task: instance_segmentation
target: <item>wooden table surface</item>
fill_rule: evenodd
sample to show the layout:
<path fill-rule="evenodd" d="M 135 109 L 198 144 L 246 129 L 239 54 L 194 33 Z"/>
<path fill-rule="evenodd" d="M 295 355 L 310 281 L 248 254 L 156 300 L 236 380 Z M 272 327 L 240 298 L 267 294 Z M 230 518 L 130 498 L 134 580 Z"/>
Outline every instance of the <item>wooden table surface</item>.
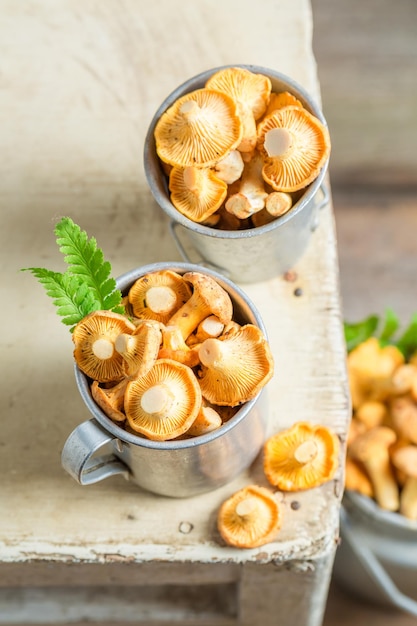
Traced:
<path fill-rule="evenodd" d="M 148 494 L 118 476 L 90 487 L 80 487 L 62 470 L 59 453 L 72 428 L 90 417 L 77 391 L 73 374 L 71 338 L 41 286 L 21 267 L 40 266 L 61 270 L 62 266 L 52 229 L 60 216 L 69 215 L 99 242 L 117 275 L 150 262 L 181 260 L 167 229 L 167 220 L 152 199 L 143 171 L 142 152 L 147 125 L 163 98 L 179 84 L 200 71 L 224 64 L 247 63 L 270 67 L 292 77 L 319 100 L 319 85 L 311 47 L 312 23 L 308 0 L 265 1 L 260 10 L 247 0 L 230 0 L 215 11 L 210 0 L 184 4 L 181 0 L 160 0 L 153 2 L 78 0 L 34 0 L 26 4 L 0 0 L 2 45 L 0 93 L 2 173 L 0 183 L 2 218 L 0 255 L 2 268 L 2 374 L 3 426 L 0 435 L 0 569 L 2 585 L 28 585 L 40 580 L 54 584 L 53 564 L 74 565 L 80 577 L 82 564 L 167 563 L 222 564 L 225 581 L 233 575 L 226 569 L 243 563 L 266 564 L 307 563 L 333 554 L 338 532 L 338 515 L 343 481 L 342 470 L 326 486 L 299 494 L 279 495 L 284 513 L 283 527 L 275 541 L 259 549 L 239 550 L 221 545 L 215 530 L 215 516 L 221 501 L 249 481 L 266 485 L 259 459 L 250 470 L 217 491 L 182 501 Z M 267 282 L 243 286 L 264 317 L 276 364 L 276 372 L 269 386 L 271 434 L 301 419 L 329 425 L 344 439 L 349 416 L 332 204 L 321 210 L 319 225 L 302 260 L 294 267 L 297 277 L 294 283 L 279 276 Z M 297 511 L 290 507 L 293 499 L 302 504 Z"/>

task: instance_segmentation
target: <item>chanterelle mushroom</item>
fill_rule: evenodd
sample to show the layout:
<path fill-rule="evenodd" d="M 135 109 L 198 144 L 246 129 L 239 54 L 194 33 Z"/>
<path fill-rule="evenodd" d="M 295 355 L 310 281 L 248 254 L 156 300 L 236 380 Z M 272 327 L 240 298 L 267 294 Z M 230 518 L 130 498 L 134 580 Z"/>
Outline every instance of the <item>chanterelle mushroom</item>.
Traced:
<path fill-rule="evenodd" d="M 244 68 L 233 67 L 220 70 L 211 76 L 207 82 L 205 87 L 222 92 L 230 96 L 237 104 L 237 110 L 242 122 L 243 128 L 243 133 L 242 140 L 238 147 L 241 152 L 247 152 L 252 150 L 256 145 L 256 122 L 264 113 L 268 105 L 271 92 L 271 82 L 269 78 L 262 74 L 257 74 Z"/>
<path fill-rule="evenodd" d="M 161 116 L 156 125 L 154 133 L 157 153 L 161 160 L 172 165 L 185 168 L 190 166 L 205 167 L 211 167 L 239 145 L 242 135 L 242 127 L 240 119 L 236 111 L 236 105 L 232 98 L 224 93 L 205 88 L 188 93 L 181 97 Z"/>
<path fill-rule="evenodd" d="M 238 491 L 223 503 L 218 513 L 217 524 L 220 535 L 227 544 L 241 548 L 252 548 L 261 546 L 273 540 L 281 526 L 281 514 L 276 500 L 272 493 L 262 487 L 251 485 Z"/>
<path fill-rule="evenodd" d="M 365 469 L 373 486 L 376 501 L 383 508 L 387 510 L 394 511 L 398 510 L 399 506 L 399 489 L 392 470 L 388 448 L 395 442 L 397 437 L 395 432 L 391 428 L 383 426 L 378 426 L 360 435 L 354 439 L 350 445 L 349 452 L 353 459 L 361 462 Z"/>
<path fill-rule="evenodd" d="M 128 378 L 122 380 L 111 388 L 101 387 L 97 381 L 93 381 L 91 388 L 92 397 L 98 405 L 109 418 L 116 422 L 124 422 L 126 418 L 124 411 L 124 396 L 127 384 L 128 384 Z"/>
<path fill-rule="evenodd" d="M 74 352 L 74 358 L 80 370 L 92 379 L 102 383 L 107 382 L 119 382 L 125 375 L 124 368 L 125 364 L 124 359 L 115 349 L 115 342 L 120 334 L 133 334 L 135 327 L 125 316 L 108 311 L 94 311 L 83 318 L 75 327 L 72 335 L 72 339 L 75 345 Z"/>
<path fill-rule="evenodd" d="M 216 164 L 213 169 L 217 177 L 228 185 L 230 185 L 239 179 L 243 172 L 244 164 L 241 154 L 238 150 L 232 150 L 229 154 Z"/>
<path fill-rule="evenodd" d="M 136 326 L 135 330 L 132 334 L 122 333 L 115 339 L 115 349 L 124 358 L 124 369 L 126 377 L 134 377 L 144 375 L 152 366 L 157 359 L 160 346 L 162 339 L 162 335 L 159 323 L 153 320 L 144 320 Z"/>
<path fill-rule="evenodd" d="M 297 491 L 316 487 L 332 479 L 338 466 L 338 458 L 339 444 L 337 436 L 327 427 L 320 425 L 315 425 L 305 422 L 298 422 L 291 427 L 270 437 L 264 445 L 264 472 L 269 482 L 283 491 Z"/>
<path fill-rule="evenodd" d="M 406 478 L 400 496 L 400 513 L 409 519 L 417 520 L 417 446 L 413 445 L 408 445 L 395 450 L 391 455 L 391 459 L 394 466 L 402 472 L 403 472 Z"/>
<path fill-rule="evenodd" d="M 202 400 L 200 387 L 192 369 L 185 365 L 169 359 L 158 359 L 147 374 L 128 383 L 126 390 L 124 406 L 127 419 L 130 426 L 133 430 L 152 440 L 170 440 L 184 434 L 190 427 L 196 418 L 200 409 Z"/>
<path fill-rule="evenodd" d="M 135 316 L 141 319 L 153 319 L 165 324 L 168 320 L 189 298 L 192 292 L 189 285 L 180 274 L 171 270 L 162 270 L 148 273 L 136 280 L 129 290 L 128 298 Z"/>
<path fill-rule="evenodd" d="M 265 207 L 265 202 L 268 195 L 265 189 L 265 183 L 262 176 L 263 162 L 260 155 L 256 155 L 245 165 L 239 187 L 236 192 L 227 199 L 225 206 L 226 210 L 233 215 L 243 219 L 250 216 Z"/>
<path fill-rule="evenodd" d="M 217 177 L 216 173 L 210 168 L 199 168 L 190 166 L 185 168 L 174 167 L 171 171 L 169 179 L 169 189 L 171 193 L 170 197 L 173 204 L 178 211 L 193 221 L 199 223 L 204 222 L 222 205 L 227 193 L 227 185 L 224 181 Z"/>
<path fill-rule="evenodd" d="M 266 338 L 258 327 L 250 324 L 241 327 L 237 332 L 223 335 L 217 338 L 206 339 L 199 348 L 199 355 L 202 366 L 199 375 L 199 380 L 203 396 L 210 402 L 217 405 L 234 406 L 241 404 L 255 397 L 271 378 L 273 374 L 273 357 Z"/>
<path fill-rule="evenodd" d="M 222 323 L 226 324 L 231 321 L 233 313 L 233 306 L 229 295 L 219 284 L 215 279 L 208 275 L 197 272 L 188 272 L 183 275 L 183 279 L 189 282 L 193 287 L 193 291 L 192 295 L 188 300 L 167 322 L 167 326 L 176 326 L 180 328 L 184 340 L 186 340 L 204 318 L 212 315 L 216 315 Z"/>
<path fill-rule="evenodd" d="M 330 140 L 328 130 L 317 118 L 304 109 L 296 106 L 289 106 L 277 110 L 265 118 L 258 126 L 258 148 L 264 157 L 263 178 L 277 191 L 293 192 L 305 187 L 315 179 L 324 165 L 330 153 Z"/>

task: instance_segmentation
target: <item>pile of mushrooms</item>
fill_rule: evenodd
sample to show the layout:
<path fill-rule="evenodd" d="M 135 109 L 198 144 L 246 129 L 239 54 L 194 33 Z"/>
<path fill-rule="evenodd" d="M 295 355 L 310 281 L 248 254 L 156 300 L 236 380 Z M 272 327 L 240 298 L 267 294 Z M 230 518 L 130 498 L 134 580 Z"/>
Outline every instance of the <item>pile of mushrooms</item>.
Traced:
<path fill-rule="evenodd" d="M 300 101 L 287 91 L 274 94 L 269 77 L 241 68 L 233 67 L 220 70 L 211 76 L 204 87 L 183 95 L 162 114 L 156 125 L 154 133 L 157 153 L 163 170 L 169 179 L 170 200 L 177 210 L 194 222 L 224 230 L 233 230 L 257 227 L 268 223 L 285 214 L 319 174 L 330 154 L 330 140 L 327 127 L 316 117 L 306 110 Z"/>
<path fill-rule="evenodd" d="M 348 369 L 353 411 L 353 415 L 348 438 L 348 451 L 346 465 L 346 488 L 375 499 L 380 507 L 389 511 L 398 512 L 410 520 L 417 520 L 417 353 L 406 362 L 404 356 L 395 345 L 381 346 L 377 338 L 371 337 L 351 351 L 348 356 Z"/>
<path fill-rule="evenodd" d="M 198 436 L 218 428 L 234 414 L 242 404 L 254 398 L 273 375 L 273 359 L 267 340 L 259 327 L 249 323 L 241 325 L 235 320 L 232 300 L 226 290 L 210 275 L 192 271 L 181 275 L 169 269 L 147 273 L 135 281 L 125 299 L 126 315 L 103 311 L 96 311 L 88 315 L 76 325 L 73 332 L 74 358 L 79 368 L 91 381 L 91 392 L 95 401 L 108 417 L 134 434 L 159 441 Z"/>

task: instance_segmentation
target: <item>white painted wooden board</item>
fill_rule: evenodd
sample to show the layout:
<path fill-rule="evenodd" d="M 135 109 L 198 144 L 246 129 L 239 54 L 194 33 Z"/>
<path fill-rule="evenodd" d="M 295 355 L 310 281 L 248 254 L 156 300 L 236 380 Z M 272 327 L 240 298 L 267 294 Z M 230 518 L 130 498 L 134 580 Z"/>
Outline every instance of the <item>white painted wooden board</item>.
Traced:
<path fill-rule="evenodd" d="M 99 585 L 106 569 L 88 570 L 92 566 L 124 566 L 114 573 L 115 581 L 123 581 L 131 564 L 143 564 L 145 574 L 137 567 L 136 584 L 147 584 L 146 566 L 154 567 L 153 584 L 174 582 L 185 564 L 220 566 L 243 590 L 248 565 L 260 576 L 278 566 L 277 590 L 303 589 L 305 598 L 287 624 L 319 625 L 329 576 L 318 577 L 323 568 L 329 570 L 338 533 L 338 516 L 343 474 L 324 487 L 296 495 L 279 495 L 285 521 L 276 541 L 257 550 L 239 550 L 223 546 L 214 527 L 219 503 L 244 484 L 255 482 L 266 485 L 261 460 L 232 483 L 216 491 L 191 499 L 175 500 L 148 494 L 118 477 L 90 487 L 79 487 L 60 467 L 60 453 L 66 438 L 77 424 L 90 417 L 77 392 L 73 375 L 71 338 L 43 290 L 31 275 L 19 273 L 21 267 L 38 266 L 62 269 L 53 234 L 54 223 L 67 214 L 98 240 L 117 275 L 149 262 L 181 260 L 167 229 L 167 221 L 152 199 L 143 174 L 142 149 L 147 126 L 159 103 L 175 86 L 202 70 L 228 63 L 250 63 L 271 67 L 292 77 L 319 99 L 319 88 L 311 45 L 311 12 L 308 0 L 264 0 L 261 13 L 250 0 L 229 0 L 216 9 L 211 1 L 158 0 L 154 2 L 98 0 L 34 0 L 24 3 L 0 0 L 2 53 L 0 60 L 0 96 L 2 173 L 0 177 L 2 297 L 2 427 L 0 434 L 0 581 L 2 586 L 70 585 L 85 577 Z M 298 280 L 289 283 L 281 275 L 270 281 L 243 287 L 263 314 L 276 363 L 276 373 L 269 386 L 271 434 L 301 419 L 330 425 L 344 438 L 349 417 L 338 283 L 337 253 L 331 204 L 321 211 L 320 223 L 303 258 L 295 268 Z M 292 563 L 300 578 L 284 575 Z M 295 499 L 302 505 L 296 511 L 290 505 Z M 275 618 L 269 609 L 264 624 Z M 303 289 L 300 298 L 293 295 L 296 287 Z M 308 563 L 325 563 L 317 568 Z"/>

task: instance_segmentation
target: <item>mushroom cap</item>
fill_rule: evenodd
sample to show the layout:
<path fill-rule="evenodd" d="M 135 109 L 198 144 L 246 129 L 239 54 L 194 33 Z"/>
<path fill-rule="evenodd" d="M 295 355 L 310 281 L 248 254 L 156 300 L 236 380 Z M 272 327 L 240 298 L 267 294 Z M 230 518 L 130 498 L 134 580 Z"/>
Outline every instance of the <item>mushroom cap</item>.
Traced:
<path fill-rule="evenodd" d="M 248 324 L 241 327 L 238 331 L 215 338 L 206 339 L 199 348 L 199 354 L 202 365 L 199 374 L 199 380 L 203 396 L 210 402 L 218 405 L 235 406 L 254 398 L 272 377 L 273 373 L 273 358 L 268 342 L 260 329 L 256 325 Z"/>
<path fill-rule="evenodd" d="M 417 405 L 410 396 L 401 396 L 399 397 L 394 397 L 389 404 L 391 420 L 393 426 L 398 435 L 406 439 L 415 444 L 417 444 Z"/>
<path fill-rule="evenodd" d="M 407 445 L 399 448 L 393 451 L 391 455 L 391 459 L 394 466 L 408 477 L 417 478 L 417 445 Z"/>
<path fill-rule="evenodd" d="M 98 405 L 109 418 L 116 422 L 124 422 L 126 418 L 124 411 L 124 396 L 128 379 L 122 379 L 121 381 L 111 388 L 107 388 L 101 387 L 97 381 L 92 381 L 91 389 L 92 397 Z"/>
<path fill-rule="evenodd" d="M 288 106 L 295 106 L 303 108 L 302 103 L 293 95 L 287 91 L 276 93 L 271 93 L 269 103 L 265 115 L 267 116 L 279 109 Z"/>
<path fill-rule="evenodd" d="M 160 441 L 168 440 L 178 437 L 188 430 L 196 418 L 200 409 L 202 400 L 200 387 L 192 369 L 185 365 L 171 359 L 158 359 L 148 373 L 128 383 L 125 395 L 125 411 L 128 422 L 132 429 L 150 439 Z"/>
<path fill-rule="evenodd" d="M 124 376 L 124 363 L 123 358 L 115 349 L 115 342 L 120 333 L 131 334 L 135 331 L 135 326 L 123 315 L 107 311 L 94 311 L 86 316 L 76 325 L 72 334 L 72 339 L 75 345 L 74 352 L 74 358 L 80 370 L 90 378 L 99 382 L 119 382 Z"/>
<path fill-rule="evenodd" d="M 319 425 L 315 425 L 305 422 L 298 422 L 288 429 L 274 435 L 267 440 L 264 447 L 264 472 L 269 482 L 283 491 L 297 491 L 316 487 L 332 479 L 338 466 L 339 441 L 337 437 L 329 428 Z"/>
<path fill-rule="evenodd" d="M 255 119 L 259 119 L 265 112 L 269 102 L 271 91 L 271 80 L 265 75 L 252 72 L 244 68 L 234 67 L 221 69 L 211 76 L 206 83 L 206 87 L 229 95 L 234 101 L 245 108 L 250 109 Z"/>
<path fill-rule="evenodd" d="M 256 74 L 246 69 L 242 68 L 233 67 L 220 70 L 213 75 L 206 83 L 206 87 L 213 89 L 228 95 L 237 103 L 237 112 L 241 120 L 243 130 L 242 139 L 237 149 L 243 152 L 251 152 L 256 146 L 257 137 L 256 126 L 256 120 L 260 118 L 264 113 L 268 104 L 271 91 L 271 82 L 269 78 L 262 74 Z"/>
<path fill-rule="evenodd" d="M 330 153 L 330 140 L 327 127 L 305 109 L 297 106 L 288 106 L 277 110 L 262 120 L 258 126 L 258 148 L 264 157 L 263 178 L 277 191 L 293 192 L 305 187 L 315 179 L 324 165 Z"/>
<path fill-rule="evenodd" d="M 135 316 L 142 319 L 153 319 L 165 324 L 168 320 L 190 297 L 192 293 L 190 286 L 183 278 L 180 274 L 171 270 L 159 270 L 161 271 L 150 272 L 139 278 L 135 282 L 131 287 L 129 291 L 128 298 Z"/>
<path fill-rule="evenodd" d="M 240 490 L 224 501 L 219 510 L 217 520 L 217 526 L 220 534 L 224 541 L 229 545 L 241 548 L 252 548 L 264 545 L 273 540 L 281 526 L 281 513 L 277 502 L 270 490 L 254 485 L 250 485 Z"/>
<path fill-rule="evenodd" d="M 233 305 L 230 297 L 226 290 L 214 278 L 209 275 L 198 272 L 191 271 L 184 274 L 183 278 L 193 286 L 193 292 L 191 298 L 167 321 L 167 326 L 177 326 L 181 331 L 184 340 L 187 340 L 191 334 L 198 326 L 204 318 L 212 314 L 217 316 L 222 323 L 227 323 L 232 319 L 233 309 Z"/>
<path fill-rule="evenodd" d="M 185 168 L 173 167 L 169 177 L 169 189 L 171 193 L 170 197 L 171 201 L 177 210 L 191 220 L 198 223 L 204 222 L 222 205 L 227 193 L 227 184 L 216 176 L 215 172 L 209 168 L 199 168 L 191 166 Z"/>
<path fill-rule="evenodd" d="M 117 337 L 115 343 L 115 348 L 122 356 L 124 360 L 124 369 L 126 377 L 135 377 L 144 375 L 153 365 L 157 358 L 162 338 L 162 333 L 160 327 L 160 323 L 153 320 L 142 320 L 136 327 L 132 335 L 122 334 Z"/>
<path fill-rule="evenodd" d="M 157 122 L 154 133 L 157 154 L 161 160 L 169 164 L 180 167 L 196 166 L 201 167 L 211 167 L 239 145 L 242 135 L 242 127 L 240 119 L 236 112 L 236 105 L 232 98 L 224 93 L 204 88 L 188 93 L 176 100 L 174 104 L 165 111 Z"/>
<path fill-rule="evenodd" d="M 353 459 L 366 463 L 370 460 L 374 461 L 376 459 L 381 455 L 387 456 L 388 447 L 390 446 L 396 441 L 397 436 L 394 430 L 387 426 L 377 426 L 360 434 L 351 442 L 349 451 Z"/>

